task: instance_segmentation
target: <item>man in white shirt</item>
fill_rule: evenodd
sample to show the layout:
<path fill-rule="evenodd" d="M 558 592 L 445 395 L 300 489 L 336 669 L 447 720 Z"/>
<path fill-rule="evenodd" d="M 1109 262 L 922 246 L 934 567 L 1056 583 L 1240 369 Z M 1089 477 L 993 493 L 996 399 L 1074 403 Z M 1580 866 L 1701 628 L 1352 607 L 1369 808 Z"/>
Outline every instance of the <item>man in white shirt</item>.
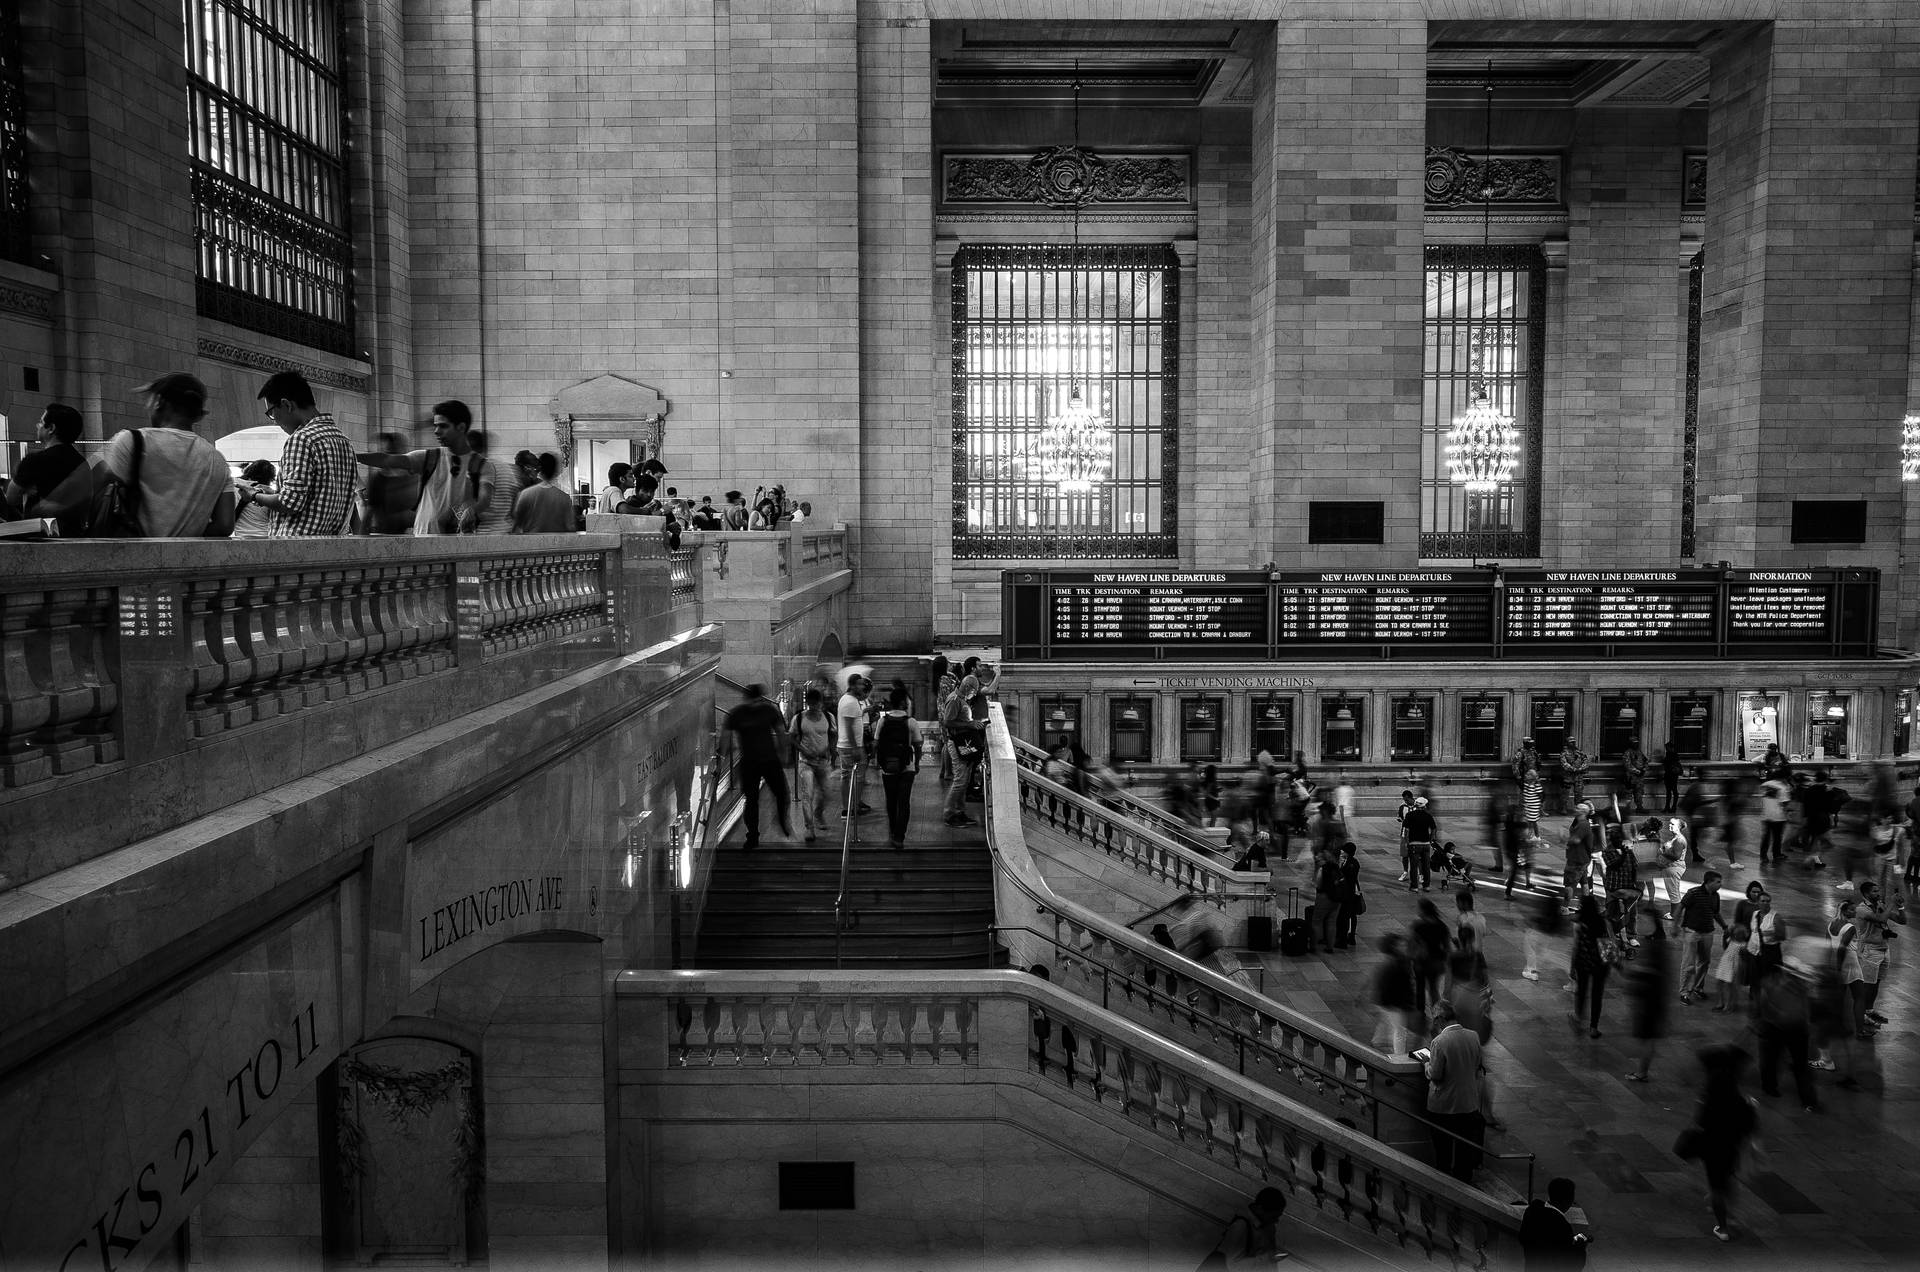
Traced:
<path fill-rule="evenodd" d="M 864 801 L 864 785 L 867 768 L 867 701 L 872 682 L 857 674 L 849 678 L 847 690 L 840 698 L 837 709 L 838 752 L 843 779 L 847 784 L 843 799 L 843 817 L 861 814 L 872 810 Z"/>
<path fill-rule="evenodd" d="M 236 507 L 232 475 L 221 453 L 209 442 L 193 433 L 193 425 L 206 415 L 207 389 L 194 375 L 180 372 L 166 374 L 136 390 L 146 394 L 152 427 L 139 430 L 139 462 L 135 464 L 135 429 L 116 434 L 104 460 L 108 473 L 133 491 L 133 512 L 144 538 L 228 537 L 233 529 Z"/>

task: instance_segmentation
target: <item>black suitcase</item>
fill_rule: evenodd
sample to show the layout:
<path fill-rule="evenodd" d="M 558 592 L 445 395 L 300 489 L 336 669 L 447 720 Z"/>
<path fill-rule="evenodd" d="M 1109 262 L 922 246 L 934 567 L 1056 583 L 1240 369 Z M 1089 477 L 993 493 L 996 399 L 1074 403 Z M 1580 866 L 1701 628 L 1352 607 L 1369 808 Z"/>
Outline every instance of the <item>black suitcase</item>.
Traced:
<path fill-rule="evenodd" d="M 1311 923 L 1312 907 L 1307 907 L 1305 918 L 1299 915 L 1299 888 L 1289 888 L 1289 916 L 1281 921 L 1279 949 L 1283 956 L 1300 957 L 1312 953 Z"/>
<path fill-rule="evenodd" d="M 1251 915 L 1247 918 L 1246 939 L 1246 947 L 1255 952 L 1271 952 L 1274 947 L 1274 928 L 1273 919 L 1268 915 Z"/>

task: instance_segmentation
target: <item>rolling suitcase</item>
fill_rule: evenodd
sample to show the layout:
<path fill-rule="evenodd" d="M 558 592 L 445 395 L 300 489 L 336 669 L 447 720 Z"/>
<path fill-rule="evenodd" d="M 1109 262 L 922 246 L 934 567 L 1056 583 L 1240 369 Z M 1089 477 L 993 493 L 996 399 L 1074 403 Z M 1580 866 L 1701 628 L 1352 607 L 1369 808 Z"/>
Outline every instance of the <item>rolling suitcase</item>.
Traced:
<path fill-rule="evenodd" d="M 1280 951 L 1284 956 L 1299 957 L 1311 953 L 1312 947 L 1311 928 L 1312 906 L 1307 907 L 1305 918 L 1299 914 L 1299 888 L 1289 888 L 1289 903 L 1288 916 L 1280 923 Z"/>

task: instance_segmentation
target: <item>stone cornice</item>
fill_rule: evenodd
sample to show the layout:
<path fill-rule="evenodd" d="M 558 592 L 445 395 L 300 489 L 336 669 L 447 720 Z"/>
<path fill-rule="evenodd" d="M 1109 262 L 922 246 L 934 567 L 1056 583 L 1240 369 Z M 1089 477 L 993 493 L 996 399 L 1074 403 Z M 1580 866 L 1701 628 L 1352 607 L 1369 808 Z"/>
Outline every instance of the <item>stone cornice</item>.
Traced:
<path fill-rule="evenodd" d="M 243 368 L 272 372 L 289 369 L 298 371 L 311 383 L 363 394 L 371 391 L 371 376 L 285 357 L 222 339 L 203 337 L 198 340 L 197 351 L 200 356 Z"/>

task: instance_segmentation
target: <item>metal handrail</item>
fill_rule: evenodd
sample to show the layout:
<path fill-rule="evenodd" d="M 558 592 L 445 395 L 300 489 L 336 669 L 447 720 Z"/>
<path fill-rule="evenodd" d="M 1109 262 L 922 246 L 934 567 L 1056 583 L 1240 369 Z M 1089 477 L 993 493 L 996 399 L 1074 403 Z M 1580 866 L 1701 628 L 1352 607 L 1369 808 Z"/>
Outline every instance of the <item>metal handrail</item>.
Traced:
<path fill-rule="evenodd" d="M 835 968 L 842 966 L 842 935 L 849 926 L 857 926 L 857 914 L 849 925 L 846 904 L 852 847 L 856 841 L 856 831 L 861 811 L 854 790 L 855 778 L 859 771 L 858 762 L 847 769 L 842 805 L 845 823 L 840 863 L 838 892 L 834 904 L 835 926 Z"/>

